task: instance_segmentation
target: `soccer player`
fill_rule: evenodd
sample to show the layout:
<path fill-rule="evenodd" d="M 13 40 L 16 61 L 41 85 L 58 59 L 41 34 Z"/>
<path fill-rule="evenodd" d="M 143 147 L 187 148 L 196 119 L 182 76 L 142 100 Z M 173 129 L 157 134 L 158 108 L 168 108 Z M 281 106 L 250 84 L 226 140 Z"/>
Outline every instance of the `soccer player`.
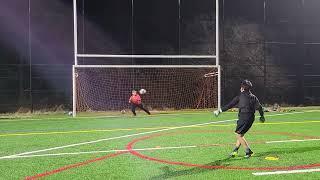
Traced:
<path fill-rule="evenodd" d="M 136 111 L 135 113 L 136 107 L 138 107 L 144 111 L 149 115 L 152 114 L 147 110 L 149 109 L 144 108 L 143 104 L 142 103 L 140 95 L 139 96 L 138 91 L 134 90 L 132 90 L 132 94 L 129 100 L 129 102 L 131 105 L 131 110 L 134 116 L 136 116 Z"/>
<path fill-rule="evenodd" d="M 230 157 L 234 157 L 238 155 L 238 151 L 241 145 L 244 147 L 245 151 L 245 158 L 248 158 L 252 156 L 253 152 L 250 148 L 248 143 L 244 137 L 246 133 L 251 127 L 255 119 L 255 113 L 256 109 L 258 109 L 260 114 L 260 120 L 262 123 L 265 122 L 264 114 L 263 109 L 257 97 L 250 91 L 252 87 L 252 83 L 248 80 L 245 80 L 241 82 L 240 89 L 240 94 L 234 98 L 231 102 L 222 108 L 215 111 L 214 110 L 214 115 L 217 116 L 221 113 L 237 105 L 239 110 L 237 124 L 235 132 L 237 141 L 235 147 L 233 151 L 230 155 Z"/>

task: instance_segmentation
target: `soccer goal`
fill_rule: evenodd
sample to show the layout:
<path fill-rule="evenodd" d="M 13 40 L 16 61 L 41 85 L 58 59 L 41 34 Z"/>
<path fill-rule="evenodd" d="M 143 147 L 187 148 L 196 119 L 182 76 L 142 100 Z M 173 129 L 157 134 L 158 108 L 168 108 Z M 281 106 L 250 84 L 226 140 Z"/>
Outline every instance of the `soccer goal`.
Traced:
<path fill-rule="evenodd" d="M 207 65 L 202 66 L 186 65 L 170 65 L 166 66 L 162 65 L 108 65 L 79 65 L 74 67 L 75 83 L 75 107 L 76 112 L 97 111 L 118 111 L 129 108 L 128 99 L 131 94 L 131 89 L 146 89 L 147 93 L 142 96 L 143 101 L 149 109 L 160 111 L 191 109 L 203 109 L 214 108 L 218 106 L 218 77 L 219 67 Z"/>
<path fill-rule="evenodd" d="M 201 109 L 220 108 L 221 100 L 221 70 L 219 62 L 219 1 L 216 0 L 215 15 L 216 19 L 215 34 L 211 34 L 215 37 L 215 52 L 208 54 L 180 54 L 176 55 L 154 54 L 90 54 L 78 53 L 78 41 L 77 4 L 77 0 L 73 0 L 74 24 L 74 62 L 72 74 L 73 78 L 73 116 L 80 112 L 120 111 L 129 108 L 128 100 L 133 89 L 146 89 L 147 93 L 142 95 L 143 103 L 151 110 L 163 111 L 172 110 Z M 78 64 L 78 58 L 97 59 L 97 58 L 136 59 L 165 59 L 170 60 L 174 59 L 195 60 L 200 60 L 194 65 L 186 65 L 182 63 L 178 65 L 138 65 L 134 64 L 126 65 L 101 65 L 86 63 Z M 209 65 L 203 65 L 201 60 L 207 59 L 214 59 L 216 63 Z M 132 0 L 132 7 L 133 9 L 135 0 Z M 179 12 L 180 10 L 180 0 L 179 1 Z"/>

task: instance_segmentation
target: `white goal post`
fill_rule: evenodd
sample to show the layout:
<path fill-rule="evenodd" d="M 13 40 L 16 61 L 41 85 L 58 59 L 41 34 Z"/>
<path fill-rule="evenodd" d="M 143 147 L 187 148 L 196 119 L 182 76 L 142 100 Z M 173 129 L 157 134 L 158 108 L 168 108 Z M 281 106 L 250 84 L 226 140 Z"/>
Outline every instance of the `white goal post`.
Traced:
<path fill-rule="evenodd" d="M 77 94 L 77 77 L 78 75 L 77 70 L 82 69 L 112 69 L 110 68 L 119 69 L 123 69 L 127 68 L 132 69 L 169 69 L 183 69 L 212 68 L 216 69 L 215 72 L 209 72 L 203 75 L 205 78 L 214 77 L 216 78 L 217 94 L 217 108 L 221 108 L 221 72 L 219 52 L 219 4 L 219 0 L 215 0 L 216 4 L 215 5 L 216 29 L 215 34 L 213 34 L 216 38 L 215 47 L 216 49 L 215 54 L 210 55 L 164 55 L 160 54 L 156 55 L 136 54 L 78 54 L 78 38 L 77 5 L 77 0 L 73 0 L 74 36 L 74 64 L 72 69 L 73 99 L 73 116 L 75 117 L 77 113 L 77 101 L 78 103 Z M 78 58 L 133 58 L 131 59 L 138 58 L 170 59 L 214 59 L 216 60 L 214 65 L 90 65 L 92 64 L 80 65 L 78 63 Z M 132 8 L 134 7 L 134 1 L 136 0 L 131 0 Z M 180 8 L 180 1 L 184 0 L 179 0 L 179 10 Z"/>

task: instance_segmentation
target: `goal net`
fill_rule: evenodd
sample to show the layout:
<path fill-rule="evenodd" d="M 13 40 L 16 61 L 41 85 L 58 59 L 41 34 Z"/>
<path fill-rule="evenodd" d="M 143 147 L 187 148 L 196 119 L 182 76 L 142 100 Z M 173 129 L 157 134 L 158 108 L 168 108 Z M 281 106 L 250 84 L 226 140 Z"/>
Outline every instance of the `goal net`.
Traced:
<path fill-rule="evenodd" d="M 143 104 L 151 110 L 156 110 L 160 111 L 167 110 L 202 109 L 218 107 L 218 67 L 206 65 L 204 66 L 178 66 L 170 65 L 172 66 L 133 65 L 121 66 L 103 65 L 98 66 L 92 65 L 79 65 L 74 67 L 76 109 L 77 112 L 96 111 L 120 111 L 129 108 L 128 100 L 131 95 L 133 88 L 138 90 L 142 88 L 147 90 L 146 94 L 141 95 Z"/>

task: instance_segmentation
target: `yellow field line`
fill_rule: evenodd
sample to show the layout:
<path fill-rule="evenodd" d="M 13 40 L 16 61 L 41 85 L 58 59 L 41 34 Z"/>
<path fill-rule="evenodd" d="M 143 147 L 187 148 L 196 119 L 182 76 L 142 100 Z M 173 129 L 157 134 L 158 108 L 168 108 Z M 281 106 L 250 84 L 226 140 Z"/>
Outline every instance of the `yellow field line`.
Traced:
<path fill-rule="evenodd" d="M 29 133 L 25 132 L 20 133 L 4 134 L 0 134 L 0 137 L 19 136 L 25 136 L 40 135 L 44 135 L 63 134 L 69 134 L 86 133 L 105 132 L 110 132 L 129 131 L 148 130 L 153 130 L 171 128 L 175 128 L 175 126 L 166 126 L 168 127 L 162 126 L 164 127 L 155 127 L 135 128 L 129 128 L 109 129 L 99 129 L 87 130 L 67 131 L 47 132 L 33 132 Z M 253 125 L 274 125 L 293 124 L 305 124 L 316 123 L 320 123 L 320 119 L 319 121 L 307 121 L 287 122 L 283 122 L 263 123 L 256 123 Z M 194 126 L 191 128 L 214 127 L 224 127 L 235 126 L 235 124 L 224 124 L 217 125 L 219 124 L 212 124 L 214 125 Z"/>
<path fill-rule="evenodd" d="M 305 121 L 289 122 L 282 122 L 266 123 L 256 123 L 252 124 L 255 126 L 260 125 L 275 125 L 290 124 L 305 124 L 316 123 L 320 123 L 320 119 L 319 121 Z M 234 126 L 234 124 L 230 124 L 226 125 L 207 125 L 207 127 L 210 126 Z M 204 127 L 203 125 L 202 127 Z"/>

